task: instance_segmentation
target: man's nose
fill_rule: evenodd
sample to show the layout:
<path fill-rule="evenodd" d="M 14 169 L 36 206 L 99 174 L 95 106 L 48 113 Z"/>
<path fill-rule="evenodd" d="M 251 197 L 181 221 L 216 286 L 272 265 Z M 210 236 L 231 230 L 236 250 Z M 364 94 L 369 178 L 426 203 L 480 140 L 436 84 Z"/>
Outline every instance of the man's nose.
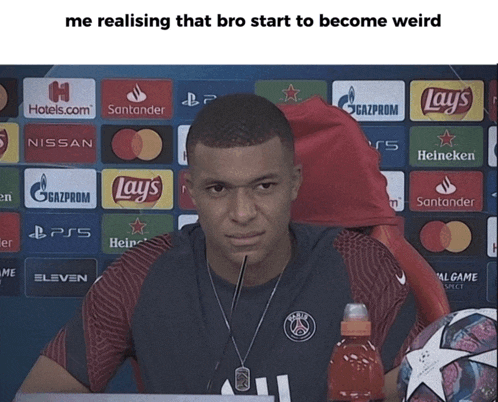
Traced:
<path fill-rule="evenodd" d="M 231 201 L 231 209 L 230 211 L 231 219 L 239 223 L 247 223 L 256 217 L 257 211 L 255 201 L 250 189 L 244 188 L 237 188 L 233 195 L 233 199 Z"/>

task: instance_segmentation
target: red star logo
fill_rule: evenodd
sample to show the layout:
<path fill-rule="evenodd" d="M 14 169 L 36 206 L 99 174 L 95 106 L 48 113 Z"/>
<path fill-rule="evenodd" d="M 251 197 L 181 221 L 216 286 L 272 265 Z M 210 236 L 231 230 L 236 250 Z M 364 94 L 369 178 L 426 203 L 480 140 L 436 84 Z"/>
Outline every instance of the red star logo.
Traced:
<path fill-rule="evenodd" d="M 129 223 L 129 224 L 132 228 L 132 235 L 135 234 L 139 234 L 143 235 L 144 234 L 143 231 L 144 227 L 148 224 L 140 222 L 139 218 L 137 217 L 134 223 Z"/>
<path fill-rule="evenodd" d="M 437 137 L 441 140 L 440 147 L 441 147 L 445 145 L 450 145 L 448 146 L 453 147 L 453 143 L 452 142 L 455 137 L 455 135 L 451 135 L 448 130 L 445 130 L 444 134 Z"/>
<path fill-rule="evenodd" d="M 289 87 L 286 89 L 282 90 L 286 97 L 285 98 L 285 102 L 287 102 L 289 100 L 293 100 L 297 102 L 298 101 L 297 96 L 297 94 L 301 91 L 299 90 L 294 88 L 292 84 L 289 84 Z"/>

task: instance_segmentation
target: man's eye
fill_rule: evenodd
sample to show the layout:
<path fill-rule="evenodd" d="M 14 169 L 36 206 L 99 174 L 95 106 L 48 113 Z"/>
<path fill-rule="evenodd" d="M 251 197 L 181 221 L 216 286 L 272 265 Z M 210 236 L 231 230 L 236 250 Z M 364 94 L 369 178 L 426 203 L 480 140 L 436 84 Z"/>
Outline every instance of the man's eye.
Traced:
<path fill-rule="evenodd" d="M 272 188 L 275 184 L 276 183 L 268 182 L 264 182 L 266 183 L 262 183 L 258 184 L 257 188 L 261 190 L 268 190 Z"/>
<path fill-rule="evenodd" d="M 216 194 L 220 194 L 225 188 L 224 186 L 220 184 L 217 184 L 207 188 L 210 193 Z"/>

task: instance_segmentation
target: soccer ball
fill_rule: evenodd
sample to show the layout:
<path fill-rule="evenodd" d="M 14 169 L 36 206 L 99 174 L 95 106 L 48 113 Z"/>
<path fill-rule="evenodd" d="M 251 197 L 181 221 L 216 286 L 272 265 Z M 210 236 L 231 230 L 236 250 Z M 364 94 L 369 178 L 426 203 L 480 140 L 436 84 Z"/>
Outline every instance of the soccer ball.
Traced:
<path fill-rule="evenodd" d="M 466 401 L 481 402 L 488 402 L 495 401 L 497 397 L 497 310 L 490 308 L 468 309 L 454 312 L 438 320 L 427 327 L 417 336 L 404 356 L 398 377 L 398 391 L 403 402 L 462 402 Z"/>

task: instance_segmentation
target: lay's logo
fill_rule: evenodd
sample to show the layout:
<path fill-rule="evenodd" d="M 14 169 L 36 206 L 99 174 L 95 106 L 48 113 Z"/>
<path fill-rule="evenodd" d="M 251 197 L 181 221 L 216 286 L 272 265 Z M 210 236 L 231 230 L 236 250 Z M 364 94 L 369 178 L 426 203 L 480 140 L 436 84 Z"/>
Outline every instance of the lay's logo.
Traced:
<path fill-rule="evenodd" d="M 454 81 L 412 81 L 411 86 L 411 121 L 481 121 L 483 118 L 483 105 L 484 85 L 482 81 L 472 81 L 468 82 Z"/>
<path fill-rule="evenodd" d="M 163 187 L 160 175 L 150 179 L 144 179 L 127 176 L 118 176 L 114 181 L 112 187 L 112 195 L 115 202 L 118 203 L 121 201 L 130 201 L 138 204 L 143 203 L 154 203 L 158 201 L 163 192 Z"/>
<path fill-rule="evenodd" d="M 443 113 L 447 115 L 457 115 L 467 113 L 471 108 L 473 101 L 473 94 L 471 88 L 466 88 L 463 90 L 451 90 L 444 88 L 430 87 L 423 91 L 421 99 L 421 105 L 423 114 L 426 115 L 430 113 Z"/>
<path fill-rule="evenodd" d="M 173 209 L 173 172 L 170 170 L 152 170 L 104 169 L 102 173 L 102 194 L 103 198 L 102 203 L 103 208 L 108 209 Z"/>

